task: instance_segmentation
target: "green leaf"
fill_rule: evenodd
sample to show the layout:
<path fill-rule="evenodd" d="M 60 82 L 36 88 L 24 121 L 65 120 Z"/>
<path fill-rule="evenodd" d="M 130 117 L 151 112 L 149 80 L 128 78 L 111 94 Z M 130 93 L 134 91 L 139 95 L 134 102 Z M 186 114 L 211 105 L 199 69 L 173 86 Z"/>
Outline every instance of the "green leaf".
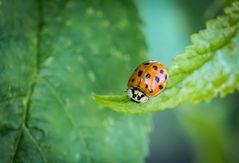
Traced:
<path fill-rule="evenodd" d="M 145 45 L 143 36 L 139 29 L 141 25 L 134 4 L 130 1 L 104 1 L 104 3 L 86 0 L 81 2 L 76 0 L 69 1 L 59 0 L 20 1 L 0 0 L 0 93 L 0 162 L 133 162 L 143 162 L 148 150 L 148 140 L 147 136 L 150 129 L 150 116 L 128 116 L 105 109 L 95 104 L 91 97 L 91 92 L 104 93 L 111 91 L 115 93 L 125 88 L 124 82 L 130 73 L 130 67 L 145 60 Z"/>
<path fill-rule="evenodd" d="M 208 101 L 219 94 L 223 96 L 239 88 L 239 36 L 238 32 L 239 24 L 239 2 L 234 2 L 232 6 L 225 9 L 225 14 L 213 20 L 209 20 L 206 24 L 206 29 L 202 30 L 198 33 L 193 35 L 191 39 L 192 45 L 187 46 L 182 54 L 175 56 L 173 65 L 169 69 L 169 83 L 165 90 L 159 95 L 157 97 L 151 98 L 149 102 L 142 104 L 135 103 L 129 100 L 129 98 L 125 95 L 117 95 L 113 96 L 109 95 L 93 95 L 95 101 L 115 111 L 133 114 L 152 112 L 172 108 L 183 103 L 196 103 L 204 100 Z"/>

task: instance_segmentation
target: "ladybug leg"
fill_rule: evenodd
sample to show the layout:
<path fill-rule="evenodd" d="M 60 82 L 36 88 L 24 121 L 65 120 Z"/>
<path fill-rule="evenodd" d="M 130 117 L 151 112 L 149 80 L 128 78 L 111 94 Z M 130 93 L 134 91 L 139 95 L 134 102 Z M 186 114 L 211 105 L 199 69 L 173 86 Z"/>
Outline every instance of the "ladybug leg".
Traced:
<path fill-rule="evenodd" d="M 124 89 L 123 92 L 128 92 L 128 89 Z"/>

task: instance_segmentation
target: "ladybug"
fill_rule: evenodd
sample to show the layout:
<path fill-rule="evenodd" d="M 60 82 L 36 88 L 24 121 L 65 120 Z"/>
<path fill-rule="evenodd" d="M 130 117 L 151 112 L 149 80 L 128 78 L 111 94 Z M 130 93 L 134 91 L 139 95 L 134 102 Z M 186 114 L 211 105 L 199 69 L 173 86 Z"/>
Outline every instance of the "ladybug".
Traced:
<path fill-rule="evenodd" d="M 128 81 L 128 88 L 127 90 L 129 98 L 133 101 L 139 103 L 143 103 L 147 101 L 148 101 L 149 97 L 155 96 L 157 95 L 166 87 L 168 79 L 168 71 L 166 67 L 162 64 L 160 62 L 154 61 L 149 61 L 141 64 L 137 67 L 133 73 Z"/>

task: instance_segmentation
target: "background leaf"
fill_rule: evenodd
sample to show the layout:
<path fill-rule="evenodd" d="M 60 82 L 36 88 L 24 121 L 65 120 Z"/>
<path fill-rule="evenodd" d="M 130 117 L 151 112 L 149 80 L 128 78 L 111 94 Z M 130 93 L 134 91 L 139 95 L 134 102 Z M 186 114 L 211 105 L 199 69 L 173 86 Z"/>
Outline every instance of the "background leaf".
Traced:
<path fill-rule="evenodd" d="M 239 15 L 239 3 L 235 2 L 233 5 L 225 10 L 225 15 L 217 18 L 217 19 L 208 21 L 206 29 L 201 31 L 197 34 L 192 35 L 192 45 L 186 47 L 184 53 L 175 57 L 174 59 L 174 63 L 169 70 L 170 77 L 169 78 L 169 84 L 166 88 L 166 90 L 157 97 L 144 104 L 137 104 L 130 101 L 127 96 L 108 96 L 94 95 L 95 100 L 103 105 L 111 108 L 116 111 L 130 113 L 143 113 L 172 108 L 182 103 L 189 102 L 195 103 L 204 100 L 209 100 L 219 94 L 224 95 L 231 92 L 239 87 L 239 56 L 238 41 L 239 37 L 237 33 L 238 29 Z"/>
<path fill-rule="evenodd" d="M 147 152 L 148 140 L 147 135 L 150 129 L 150 116 L 128 116 L 105 109 L 93 103 L 90 92 L 103 93 L 114 93 L 124 90 L 126 86 L 122 81 L 126 81 L 133 67 L 144 60 L 146 50 L 142 34 L 139 28 L 141 24 L 134 5 L 129 1 L 119 1 L 115 2 L 109 1 L 83 1 L 85 2 L 60 0 L 48 1 L 43 0 L 37 1 L 27 1 L 23 2 L 5 0 L 0 2 L 0 53 L 1 57 L 0 64 L 0 138 L 0 162 L 143 162 Z"/>

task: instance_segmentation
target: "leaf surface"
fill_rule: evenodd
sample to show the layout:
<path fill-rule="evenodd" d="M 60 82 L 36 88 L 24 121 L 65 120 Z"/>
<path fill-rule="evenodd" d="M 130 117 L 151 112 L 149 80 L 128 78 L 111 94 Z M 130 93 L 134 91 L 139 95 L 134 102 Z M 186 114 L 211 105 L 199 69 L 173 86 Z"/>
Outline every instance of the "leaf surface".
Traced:
<path fill-rule="evenodd" d="M 149 102 L 142 104 L 133 103 L 126 95 L 117 95 L 113 96 L 109 95 L 93 95 L 93 98 L 99 103 L 109 108 L 119 112 L 123 112 L 131 114 L 135 114 L 151 112 L 172 108 L 183 103 L 197 103 L 204 100 L 209 100 L 219 95 L 223 96 L 239 88 L 239 36 L 238 32 L 239 24 L 239 3 L 237 0 L 232 6 L 225 9 L 225 14 L 213 20 L 209 20 L 206 25 L 206 29 L 200 31 L 191 37 L 192 44 L 186 47 L 183 54 L 178 55 L 174 57 L 174 62 L 170 68 L 169 66 L 169 83 L 165 90 L 159 95 L 157 97 L 151 98 Z"/>
<path fill-rule="evenodd" d="M 1 1 L 0 10 L 0 53 L 1 57 L 0 66 L 0 162 L 133 162 L 144 162 L 144 158 L 148 152 L 148 140 L 147 135 L 150 129 L 150 116 L 129 116 L 108 110 L 95 104 L 91 97 L 91 92 L 102 93 L 110 92 L 115 93 L 125 88 L 125 81 L 130 73 L 130 67 L 145 60 L 145 53 L 146 49 L 143 36 L 139 28 L 141 24 L 134 4 L 129 1 L 119 1 L 115 2 L 109 1 L 100 2 L 86 1 L 82 2 L 75 0 L 71 1 L 57 0 L 49 1 L 45 0 L 18 2 L 20 1 Z"/>

